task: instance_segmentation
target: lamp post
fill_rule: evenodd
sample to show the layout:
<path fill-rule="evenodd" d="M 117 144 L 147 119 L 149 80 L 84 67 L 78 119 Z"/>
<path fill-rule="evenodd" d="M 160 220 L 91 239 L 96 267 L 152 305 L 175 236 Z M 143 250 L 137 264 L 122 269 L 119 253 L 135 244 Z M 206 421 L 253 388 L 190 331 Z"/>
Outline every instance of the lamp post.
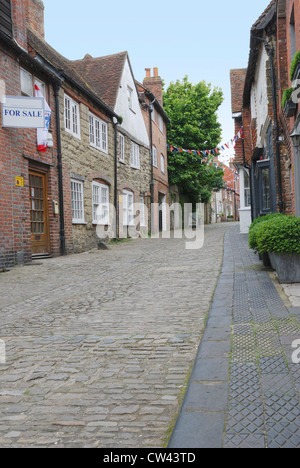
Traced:
<path fill-rule="evenodd" d="M 294 174 L 295 194 L 295 206 L 296 216 L 300 218 L 300 122 L 297 122 L 290 137 L 292 141 L 293 145 L 294 163 Z"/>

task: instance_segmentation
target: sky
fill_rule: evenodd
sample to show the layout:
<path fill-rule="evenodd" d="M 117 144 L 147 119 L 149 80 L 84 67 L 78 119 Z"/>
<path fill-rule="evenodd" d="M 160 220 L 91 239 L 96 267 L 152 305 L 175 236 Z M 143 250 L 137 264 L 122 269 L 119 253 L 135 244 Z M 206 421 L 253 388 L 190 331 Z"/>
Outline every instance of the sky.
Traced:
<path fill-rule="evenodd" d="M 222 126 L 222 143 L 226 143 L 234 137 L 234 128 L 231 111 L 230 69 L 247 67 L 249 55 L 250 33 L 251 27 L 269 4 L 271 0 L 252 0 L 248 3 L 238 0 L 217 0 L 213 2 L 201 0 L 152 0 L 144 3 L 136 0 L 119 1 L 85 0 L 43 0 L 45 5 L 45 40 L 60 53 L 70 60 L 83 58 L 87 53 L 95 57 L 108 55 L 128 50 L 135 78 L 142 83 L 145 76 L 145 68 L 158 67 L 160 75 L 167 86 L 171 81 L 182 80 L 185 75 L 195 84 L 203 80 L 215 87 L 220 87 L 224 94 L 224 102 L 219 111 L 219 120 Z M 226 160 L 233 155 L 232 150 L 223 156 Z"/>

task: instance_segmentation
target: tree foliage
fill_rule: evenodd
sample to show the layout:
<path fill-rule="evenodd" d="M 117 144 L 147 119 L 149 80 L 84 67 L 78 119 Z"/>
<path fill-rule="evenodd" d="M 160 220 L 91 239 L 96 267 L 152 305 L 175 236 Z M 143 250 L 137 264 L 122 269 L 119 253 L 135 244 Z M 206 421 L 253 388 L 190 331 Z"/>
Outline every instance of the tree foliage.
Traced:
<path fill-rule="evenodd" d="M 221 126 L 218 121 L 217 112 L 223 100 L 223 93 L 221 89 L 217 88 L 212 89 L 210 85 L 203 81 L 195 85 L 189 82 L 187 76 L 181 81 L 172 82 L 169 87 L 164 93 L 164 108 L 171 121 L 168 131 L 168 143 L 172 146 L 193 150 L 216 148 L 221 139 Z M 195 154 L 168 152 L 170 184 L 177 184 L 182 194 L 188 196 L 193 203 L 209 201 L 212 191 L 219 191 L 224 185 L 222 168 L 201 164 L 201 157 Z"/>

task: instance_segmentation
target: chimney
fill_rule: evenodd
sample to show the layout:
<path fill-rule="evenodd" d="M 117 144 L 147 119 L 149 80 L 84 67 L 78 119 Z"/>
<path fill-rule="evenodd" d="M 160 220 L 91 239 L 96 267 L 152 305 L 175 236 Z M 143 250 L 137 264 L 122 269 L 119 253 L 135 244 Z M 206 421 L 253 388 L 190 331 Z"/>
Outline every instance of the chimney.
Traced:
<path fill-rule="evenodd" d="M 23 49 L 27 50 L 27 39 L 26 16 L 26 9 L 25 0 L 11 0 L 12 11 L 13 29 L 13 35 L 15 40 Z"/>
<path fill-rule="evenodd" d="M 163 105 L 163 100 L 162 96 L 163 84 L 161 77 L 158 74 L 158 68 L 154 68 L 153 71 L 153 78 L 151 75 L 151 70 L 150 68 L 146 68 L 146 76 L 143 82 L 143 84 L 147 89 L 153 93 L 160 104 Z"/>
<path fill-rule="evenodd" d="M 26 0 L 26 6 L 27 24 L 34 33 L 44 39 L 45 38 L 44 23 L 44 10 L 45 8 L 43 2 L 40 0 Z"/>

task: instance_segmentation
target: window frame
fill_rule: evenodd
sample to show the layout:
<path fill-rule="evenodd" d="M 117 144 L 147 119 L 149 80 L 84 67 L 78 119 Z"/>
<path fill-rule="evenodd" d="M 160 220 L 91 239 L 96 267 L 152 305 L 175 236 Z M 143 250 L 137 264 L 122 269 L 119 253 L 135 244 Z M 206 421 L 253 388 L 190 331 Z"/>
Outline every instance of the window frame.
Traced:
<path fill-rule="evenodd" d="M 91 112 L 89 112 L 89 136 L 90 146 L 108 155 L 108 124 L 104 121 Z M 102 130 L 105 129 L 105 131 Z M 105 139 L 104 137 L 105 134 Z"/>
<path fill-rule="evenodd" d="M 122 196 L 123 200 L 123 226 L 128 226 L 126 227 L 135 226 L 134 219 L 135 221 L 134 204 L 134 193 L 130 191 L 126 190 L 123 190 Z M 132 200 L 132 204 L 130 206 L 129 201 L 129 196 Z M 131 210 L 132 212 L 131 217 L 129 216 L 130 212 Z M 126 209 L 126 216 L 124 216 L 124 213 Z M 124 202 L 126 198 L 126 203 L 124 203 Z"/>
<path fill-rule="evenodd" d="M 107 185 L 99 182 L 93 181 L 92 184 L 92 224 L 107 226 L 111 225 L 110 224 L 110 187 Z M 107 205 L 107 209 L 106 218 L 104 218 L 105 222 L 100 222 L 95 216 L 97 210 L 99 206 L 105 207 Z M 98 193 L 99 199 L 98 198 L 99 203 L 94 203 L 95 198 L 94 197 L 94 188 L 96 187 L 99 189 L 100 193 Z M 104 189 L 107 194 L 106 198 L 106 202 L 102 200 L 102 192 Z M 95 210 L 94 206 L 97 206 L 96 210 Z"/>
<path fill-rule="evenodd" d="M 80 180 L 73 178 L 71 178 L 71 194 L 72 214 L 72 224 L 86 224 L 85 221 L 84 200 L 84 182 Z M 73 198 L 73 193 L 80 193 L 81 197 L 81 200 L 77 200 Z M 81 210 L 77 209 L 74 208 L 74 204 L 72 204 L 77 202 L 81 202 Z M 82 214 L 82 218 L 77 217 L 79 218 L 74 217 L 74 213 L 77 211 L 80 212 L 80 210 Z M 75 192 L 73 189 L 73 184 L 76 184 L 79 188 L 80 186 L 81 190 Z"/>
<path fill-rule="evenodd" d="M 152 149 L 152 163 L 154 167 L 158 168 L 157 150 L 157 149 L 153 144 Z"/>
<path fill-rule="evenodd" d="M 123 134 L 119 132 L 118 146 L 119 160 L 121 163 L 125 164 L 125 138 Z"/>
<path fill-rule="evenodd" d="M 74 137 L 78 139 L 81 139 L 80 118 L 80 108 L 79 103 L 72 99 L 69 95 L 65 93 L 64 96 L 64 121 L 65 131 L 70 134 Z M 66 104 L 66 100 L 69 104 L 69 106 L 68 113 L 69 111 L 69 116 L 67 117 L 66 112 L 67 108 Z M 76 108 L 76 115 L 77 119 L 75 123 L 74 115 L 74 111 Z M 76 124 L 77 128 L 77 132 L 73 130 Z M 69 127 L 67 124 L 67 118 L 70 122 L 70 123 Z"/>
<path fill-rule="evenodd" d="M 140 170 L 141 167 L 140 162 L 140 149 L 139 145 L 132 141 L 131 142 L 130 160 L 130 164 L 131 168 L 135 169 Z"/>
<path fill-rule="evenodd" d="M 164 166 L 166 166 L 165 162 L 166 160 L 165 156 L 161 153 L 161 170 L 162 174 L 164 174 L 165 176 L 166 172 L 166 167 Z"/>

